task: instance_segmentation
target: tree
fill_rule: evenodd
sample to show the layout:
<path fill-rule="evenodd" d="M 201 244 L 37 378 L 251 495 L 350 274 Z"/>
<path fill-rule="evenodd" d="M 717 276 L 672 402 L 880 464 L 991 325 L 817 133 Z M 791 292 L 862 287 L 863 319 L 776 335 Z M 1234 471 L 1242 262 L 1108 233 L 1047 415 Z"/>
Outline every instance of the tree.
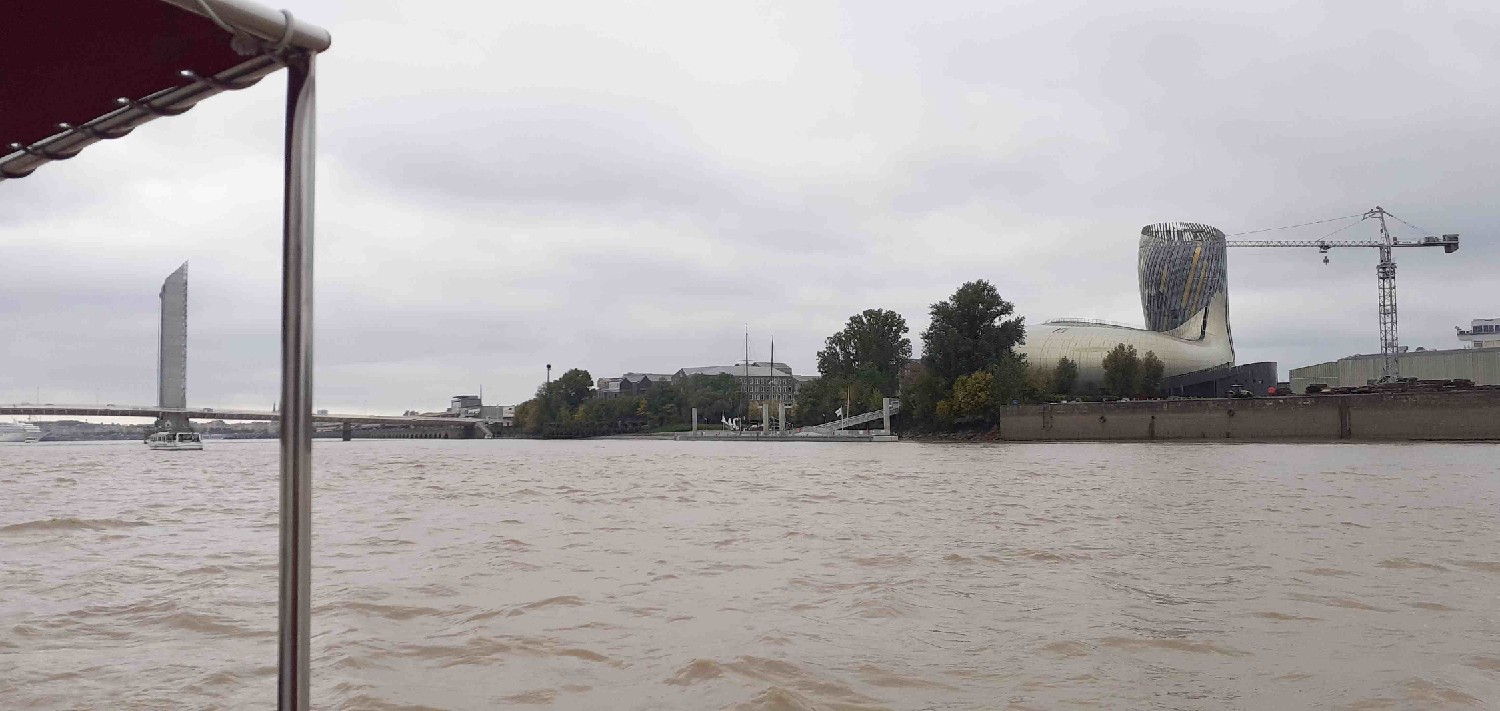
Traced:
<path fill-rule="evenodd" d="M 1003 355 L 1011 353 L 1014 346 L 1025 339 L 1024 319 L 1020 317 L 1005 319 L 1015 311 L 1013 305 L 1000 297 L 994 286 L 983 279 L 963 284 L 949 299 L 933 304 L 930 311 L 932 319 L 930 326 L 923 332 L 924 360 L 944 382 L 951 383 L 960 376 L 984 370 L 999 361 Z"/>
<path fill-rule="evenodd" d="M 1150 396 L 1160 395 L 1164 371 L 1164 364 L 1153 351 L 1147 351 L 1141 362 L 1139 377 L 1139 384 L 1136 390 L 1139 394 Z"/>
<path fill-rule="evenodd" d="M 629 422 L 638 421 L 639 417 L 638 412 L 643 399 L 638 397 L 633 398 L 619 397 L 605 399 L 596 397 L 581 406 L 575 416 L 575 420 L 604 424 L 619 424 Z"/>
<path fill-rule="evenodd" d="M 1121 397 L 1128 397 L 1134 393 L 1138 384 L 1141 368 L 1141 362 L 1135 347 L 1120 343 L 1103 358 L 1104 386 L 1109 393 Z"/>
<path fill-rule="evenodd" d="M 669 387 L 678 397 L 683 422 L 690 422 L 691 408 L 698 407 L 700 422 L 716 423 L 725 417 L 734 417 L 742 414 L 744 393 L 737 380 L 731 375 L 722 374 L 714 376 L 696 375 L 674 381 Z"/>
<path fill-rule="evenodd" d="M 919 363 L 902 372 L 900 395 L 902 403 L 900 420 L 907 429 L 926 430 L 946 423 L 947 416 L 939 417 L 938 404 L 945 401 L 946 394 L 938 377 L 924 364 Z"/>
<path fill-rule="evenodd" d="M 591 402 L 595 393 L 592 379 L 588 371 L 574 368 L 556 380 L 538 386 L 535 397 L 517 406 L 516 420 L 521 430 L 534 434 L 540 434 L 547 426 L 559 423 L 591 420 L 592 416 L 585 411 L 584 404 Z"/>
<path fill-rule="evenodd" d="M 994 404 L 993 395 L 994 376 L 988 372 L 981 371 L 957 378 L 952 388 L 951 405 L 953 416 L 964 418 L 976 418 L 988 416 Z"/>
<path fill-rule="evenodd" d="M 901 370 L 912 356 L 911 340 L 905 336 L 909 329 L 903 317 L 894 311 L 879 309 L 869 309 L 850 317 L 845 327 L 825 340 L 825 348 L 818 352 L 818 368 L 824 379 L 841 379 L 862 378 L 888 396 L 894 395 L 898 389 Z"/>
<path fill-rule="evenodd" d="M 799 390 L 792 414 L 796 423 L 802 426 L 818 425 L 841 418 L 837 411 L 843 410 L 843 416 L 872 411 L 881 408 L 882 392 L 863 380 L 831 378 L 826 377 L 804 384 Z"/>
<path fill-rule="evenodd" d="M 1028 390 L 1040 394 L 1046 394 L 1055 392 L 1055 369 L 1044 365 L 1043 366 L 1028 366 L 1026 382 Z"/>
<path fill-rule="evenodd" d="M 575 368 L 569 370 L 552 383 L 552 394 L 561 400 L 568 410 L 574 410 L 594 396 L 594 383 L 589 371 Z"/>
<path fill-rule="evenodd" d="M 991 398 L 995 406 L 1006 405 L 1016 402 L 1038 400 L 1045 391 L 1033 385 L 1029 366 L 1022 354 L 1008 353 L 1001 356 L 987 371 L 991 376 Z"/>
<path fill-rule="evenodd" d="M 1052 392 L 1064 394 L 1071 394 L 1077 383 L 1079 373 L 1077 363 L 1066 357 L 1060 358 L 1053 371 Z"/>
<path fill-rule="evenodd" d="M 539 433 L 543 425 L 544 421 L 540 400 L 532 399 L 517 405 L 515 409 L 515 423 L 521 430 L 532 434 Z"/>

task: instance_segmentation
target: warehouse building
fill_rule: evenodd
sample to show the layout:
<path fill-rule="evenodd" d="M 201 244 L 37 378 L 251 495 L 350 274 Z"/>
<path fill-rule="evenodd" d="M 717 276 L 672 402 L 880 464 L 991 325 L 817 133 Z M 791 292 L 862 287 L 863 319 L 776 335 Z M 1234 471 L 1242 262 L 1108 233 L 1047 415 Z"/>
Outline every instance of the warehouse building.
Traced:
<path fill-rule="evenodd" d="M 1422 349 L 1403 351 L 1399 358 L 1400 377 L 1424 380 L 1469 380 L 1478 385 L 1500 385 L 1500 329 L 1496 328 L 1497 319 L 1475 319 L 1469 332 L 1459 328 L 1459 338 L 1472 347 L 1447 350 L 1430 350 Z M 1290 382 L 1293 393 L 1304 394 L 1308 385 L 1321 384 L 1333 387 L 1367 386 L 1381 377 L 1383 358 L 1382 354 L 1352 355 L 1335 361 L 1290 370 Z"/>

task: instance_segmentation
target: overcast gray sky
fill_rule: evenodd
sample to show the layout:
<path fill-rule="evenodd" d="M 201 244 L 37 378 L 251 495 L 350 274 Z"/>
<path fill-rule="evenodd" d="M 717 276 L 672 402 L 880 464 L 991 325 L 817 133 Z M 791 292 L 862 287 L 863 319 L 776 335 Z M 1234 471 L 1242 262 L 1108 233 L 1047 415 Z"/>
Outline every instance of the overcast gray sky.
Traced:
<path fill-rule="evenodd" d="M 335 45 L 319 61 L 316 386 L 318 406 L 340 411 L 434 410 L 482 385 L 488 402 L 514 403 L 529 397 L 550 363 L 603 376 L 737 361 L 748 322 L 754 358 L 766 358 L 774 334 L 777 358 L 812 373 L 820 343 L 856 311 L 879 306 L 905 314 L 918 349 L 929 306 L 969 279 L 990 279 L 1030 322 L 1072 315 L 1141 324 L 1135 257 L 1140 226 L 1161 220 L 1203 221 L 1230 233 L 1358 213 L 1379 204 L 1432 233 L 1462 232 L 1463 249 L 1398 251 L 1401 341 L 1411 346 L 1458 347 L 1452 327 L 1497 314 L 1500 14 L 1493 2 L 1264 2 L 1185 10 L 1180 2 L 703 3 L 510 3 L 284 0 L 294 13 L 330 29 Z M 0 320 L 6 333 L 0 401 L 153 403 L 157 289 L 179 262 L 191 260 L 189 403 L 266 408 L 277 398 L 282 74 L 0 186 Z M 1374 249 L 1335 252 L 1326 266 L 1312 249 L 1230 252 L 1231 311 L 1239 361 L 1276 360 L 1285 368 L 1378 349 Z M 1339 224 L 1264 235 L 1315 238 Z M 1369 223 L 1341 234 L 1374 239 Z"/>

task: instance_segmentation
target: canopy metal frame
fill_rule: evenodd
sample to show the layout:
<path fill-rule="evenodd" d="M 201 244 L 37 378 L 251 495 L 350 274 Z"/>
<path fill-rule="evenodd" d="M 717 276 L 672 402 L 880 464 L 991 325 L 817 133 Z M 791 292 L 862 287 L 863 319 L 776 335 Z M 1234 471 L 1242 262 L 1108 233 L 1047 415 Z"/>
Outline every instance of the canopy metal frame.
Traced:
<path fill-rule="evenodd" d="M 280 422 L 280 555 L 278 683 L 278 709 L 303 711 L 309 707 L 311 593 L 313 382 L 313 319 L 315 112 L 315 54 L 301 51 L 287 58 L 288 75 L 284 158 L 283 271 L 282 310 L 282 416 Z"/>
<path fill-rule="evenodd" d="M 181 115 L 206 98 L 225 91 L 245 88 L 283 67 L 288 70 L 285 126 L 283 191 L 280 464 L 278 671 L 277 707 L 285 711 L 304 711 L 309 708 L 311 592 L 313 381 L 313 305 L 316 54 L 332 45 L 328 31 L 245 0 L 160 0 L 213 21 L 231 36 L 224 38 L 239 50 L 248 45 L 260 48 L 231 68 L 208 77 L 184 69 L 181 73 L 187 84 L 163 89 L 148 96 L 119 99 L 118 108 L 78 125 L 56 123 L 57 132 L 27 145 L 13 143 L 0 150 L 0 181 L 26 177 L 43 164 L 70 159 L 95 142 L 120 138 L 157 117 Z"/>

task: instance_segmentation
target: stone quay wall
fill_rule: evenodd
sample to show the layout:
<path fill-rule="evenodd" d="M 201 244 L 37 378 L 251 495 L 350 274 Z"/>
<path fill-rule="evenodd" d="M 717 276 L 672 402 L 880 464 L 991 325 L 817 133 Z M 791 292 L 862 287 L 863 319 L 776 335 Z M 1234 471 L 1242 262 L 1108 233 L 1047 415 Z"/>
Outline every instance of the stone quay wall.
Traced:
<path fill-rule="evenodd" d="M 1433 440 L 1500 440 L 1500 390 L 1189 400 L 1172 400 L 1008 406 L 1003 409 L 994 439 L 1012 441 L 1083 440 L 1210 440 L 1303 441 L 1355 440 L 1386 441 Z"/>

